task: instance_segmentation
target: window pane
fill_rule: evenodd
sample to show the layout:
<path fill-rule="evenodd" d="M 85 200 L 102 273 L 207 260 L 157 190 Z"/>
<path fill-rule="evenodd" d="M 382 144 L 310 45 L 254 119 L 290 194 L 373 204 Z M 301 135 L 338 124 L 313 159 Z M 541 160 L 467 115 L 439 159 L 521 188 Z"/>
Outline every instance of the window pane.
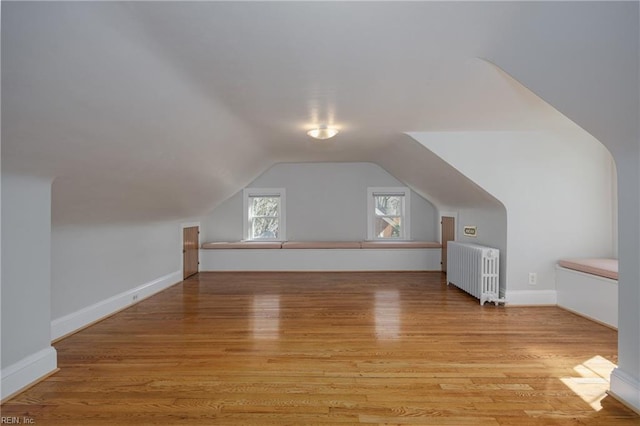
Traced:
<path fill-rule="evenodd" d="M 279 204 L 279 197 L 252 197 L 251 204 L 251 216 L 278 216 L 279 214 L 278 210 Z"/>
<path fill-rule="evenodd" d="M 375 219 L 375 234 L 377 238 L 401 238 L 402 234 L 401 229 L 402 217 L 379 217 Z"/>
<path fill-rule="evenodd" d="M 252 233 L 251 238 L 254 239 L 266 238 L 269 239 L 277 239 L 279 231 L 278 226 L 278 218 L 254 218 L 252 221 Z"/>
<path fill-rule="evenodd" d="M 380 216 L 385 215 L 394 216 L 398 216 L 402 215 L 402 205 L 403 195 L 374 195 L 375 205 L 375 213 Z"/>

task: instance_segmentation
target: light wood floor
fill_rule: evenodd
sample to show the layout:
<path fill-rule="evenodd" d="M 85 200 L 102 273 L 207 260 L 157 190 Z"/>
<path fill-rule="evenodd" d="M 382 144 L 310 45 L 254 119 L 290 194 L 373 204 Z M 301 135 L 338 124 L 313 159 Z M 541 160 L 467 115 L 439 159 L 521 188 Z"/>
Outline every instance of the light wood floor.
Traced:
<path fill-rule="evenodd" d="M 202 273 L 56 344 L 60 372 L 7 402 L 2 408 L 2 416 L 25 416 L 39 425 L 200 425 L 223 424 L 245 425 L 380 424 L 462 425 L 640 425 L 639 417 L 609 396 L 602 398 L 611 365 L 617 361 L 617 332 L 554 307 L 523 308 L 486 306 L 455 288 L 445 286 L 441 273 Z"/>

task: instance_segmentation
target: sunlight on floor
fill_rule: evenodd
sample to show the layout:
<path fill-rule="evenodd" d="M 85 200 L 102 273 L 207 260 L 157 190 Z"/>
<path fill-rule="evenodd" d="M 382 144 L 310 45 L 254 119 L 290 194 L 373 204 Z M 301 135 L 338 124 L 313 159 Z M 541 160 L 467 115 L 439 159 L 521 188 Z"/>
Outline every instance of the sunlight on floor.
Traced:
<path fill-rule="evenodd" d="M 601 356 L 596 356 L 573 368 L 582 377 L 566 377 L 560 379 L 563 383 L 590 405 L 596 411 L 602 410 L 601 401 L 606 397 L 606 393 L 609 388 L 609 378 L 612 371 L 617 366 Z"/>
<path fill-rule="evenodd" d="M 398 290 L 382 290 L 375 293 L 375 328 L 377 338 L 383 340 L 394 340 L 400 338 L 401 321 L 400 314 L 401 316 L 400 295 Z"/>
<path fill-rule="evenodd" d="M 278 339 L 280 326 L 280 295 L 255 295 L 253 301 L 252 324 L 253 338 L 260 340 L 264 339 L 269 340 L 273 340 Z"/>

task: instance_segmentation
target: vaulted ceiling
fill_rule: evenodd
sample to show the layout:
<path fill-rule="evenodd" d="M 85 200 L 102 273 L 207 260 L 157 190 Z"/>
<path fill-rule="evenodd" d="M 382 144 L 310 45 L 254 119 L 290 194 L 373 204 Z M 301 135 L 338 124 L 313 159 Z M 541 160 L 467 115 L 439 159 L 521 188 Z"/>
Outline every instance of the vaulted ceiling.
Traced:
<path fill-rule="evenodd" d="M 493 204 L 495 200 L 406 134 L 419 131 L 562 130 L 573 128 L 563 116 L 487 60 L 502 49 L 511 49 L 520 24 L 535 25 L 535 16 L 524 19 L 521 4 L 456 3 L 268 2 L 37 2 L 2 2 L 2 171 L 36 174 L 53 178 L 53 223 L 101 222 L 182 218 L 205 214 L 275 163 L 317 161 L 368 161 L 377 163 L 437 204 L 451 206 Z M 321 123 L 340 128 L 337 138 L 324 142 L 312 141 L 304 131 Z"/>

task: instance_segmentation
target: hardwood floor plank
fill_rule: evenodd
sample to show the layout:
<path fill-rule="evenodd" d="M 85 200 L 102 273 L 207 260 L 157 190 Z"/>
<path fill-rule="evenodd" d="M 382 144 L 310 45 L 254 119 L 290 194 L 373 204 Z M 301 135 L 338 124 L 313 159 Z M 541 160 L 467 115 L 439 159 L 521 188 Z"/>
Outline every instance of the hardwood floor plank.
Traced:
<path fill-rule="evenodd" d="M 528 307 L 480 306 L 477 300 L 446 284 L 441 273 L 244 273 L 201 273 L 200 274 L 55 344 L 61 371 L 2 405 L 2 416 L 27 416 L 40 425 L 282 425 L 376 424 L 469 425 L 640 425 L 640 417 L 602 392 L 612 366 L 617 360 L 617 332 L 555 307 Z"/>

